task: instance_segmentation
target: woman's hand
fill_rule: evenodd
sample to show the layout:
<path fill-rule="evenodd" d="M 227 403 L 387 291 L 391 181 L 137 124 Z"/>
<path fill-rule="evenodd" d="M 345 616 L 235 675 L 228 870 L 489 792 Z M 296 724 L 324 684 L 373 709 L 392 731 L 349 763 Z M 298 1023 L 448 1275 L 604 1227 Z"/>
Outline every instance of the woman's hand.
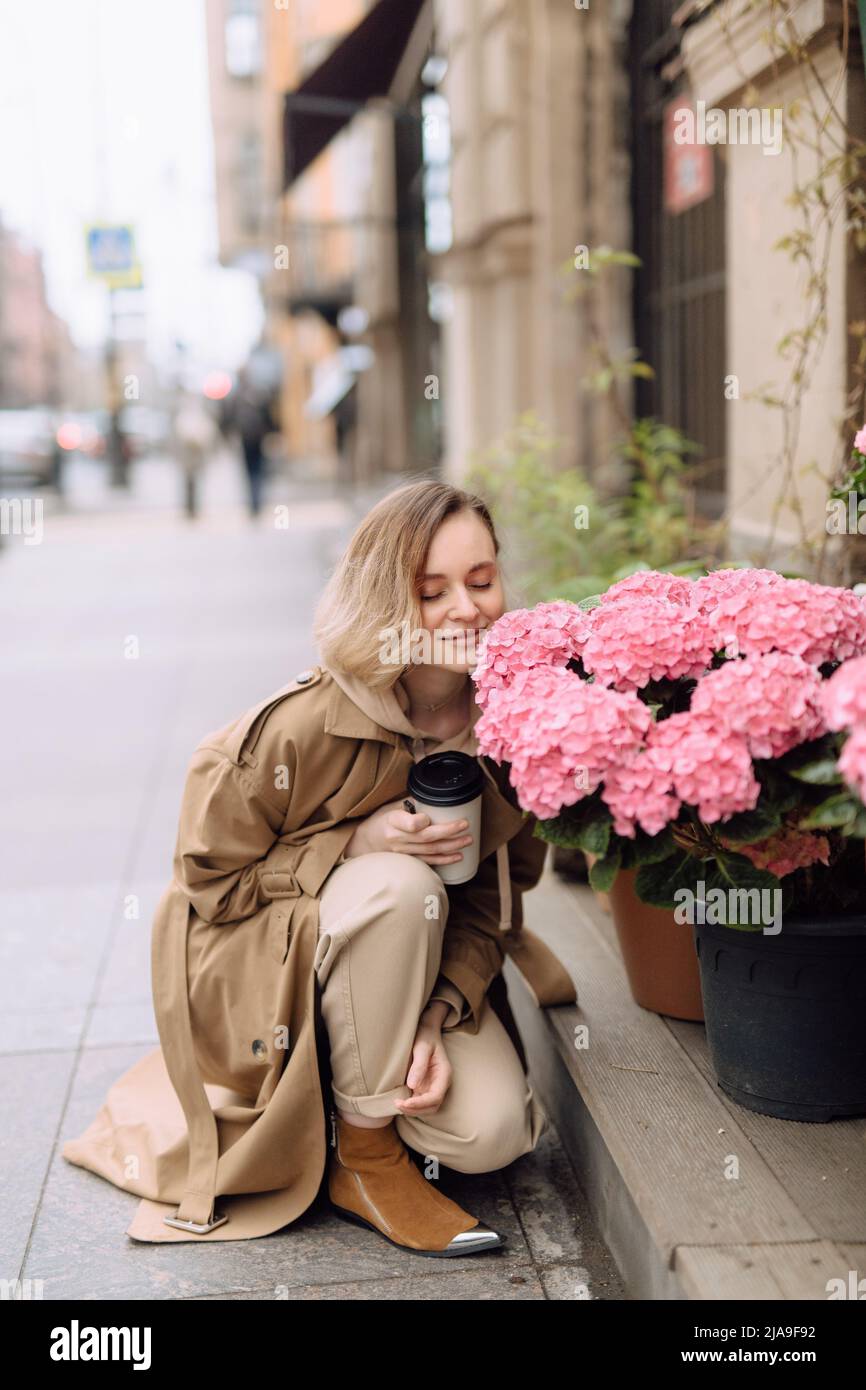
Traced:
<path fill-rule="evenodd" d="M 467 833 L 468 821 L 462 820 L 434 824 L 426 814 L 419 812 L 412 814 L 404 810 L 402 800 L 385 804 L 360 823 L 343 851 L 346 859 L 373 852 L 390 851 L 415 855 L 430 865 L 452 863 L 462 859 L 464 847 L 472 842 L 472 835 Z"/>
<path fill-rule="evenodd" d="M 410 1098 L 394 1100 L 399 1112 L 408 1115 L 422 1115 L 435 1113 L 440 1107 L 451 1084 L 452 1070 L 442 1039 L 441 1028 L 436 1016 L 431 1017 L 425 1011 L 419 1022 L 413 1046 L 411 1065 L 405 1083 L 414 1093 Z"/>

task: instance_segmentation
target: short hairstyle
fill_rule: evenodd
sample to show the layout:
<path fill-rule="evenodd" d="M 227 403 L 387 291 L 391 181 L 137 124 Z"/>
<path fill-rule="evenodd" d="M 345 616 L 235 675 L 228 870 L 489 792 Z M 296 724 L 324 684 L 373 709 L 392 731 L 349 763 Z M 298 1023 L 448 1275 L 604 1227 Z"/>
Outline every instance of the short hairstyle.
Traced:
<path fill-rule="evenodd" d="M 411 631 L 423 626 L 418 584 L 434 534 L 446 517 L 468 509 L 475 512 L 488 528 L 498 557 L 499 543 L 488 507 L 479 496 L 437 479 L 423 479 L 399 487 L 379 500 L 357 527 L 327 583 L 314 613 L 313 633 L 323 664 L 360 678 L 373 689 L 392 685 L 408 667 L 381 662 L 382 628 L 400 632 L 405 622 Z"/>

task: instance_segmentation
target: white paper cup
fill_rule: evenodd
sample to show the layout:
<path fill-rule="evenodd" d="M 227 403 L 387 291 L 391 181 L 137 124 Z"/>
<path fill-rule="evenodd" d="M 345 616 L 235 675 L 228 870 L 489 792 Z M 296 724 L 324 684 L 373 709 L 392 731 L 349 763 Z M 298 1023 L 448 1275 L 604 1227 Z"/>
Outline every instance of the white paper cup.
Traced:
<path fill-rule="evenodd" d="M 468 830 L 456 833 L 457 839 L 471 834 L 472 842 L 463 848 L 461 861 L 432 865 L 446 884 L 460 884 L 474 877 L 478 869 L 484 775 L 476 760 L 454 749 L 432 754 L 416 763 L 410 771 L 407 793 L 418 809 L 428 816 L 433 823 L 442 824 L 465 819 L 468 823 Z"/>

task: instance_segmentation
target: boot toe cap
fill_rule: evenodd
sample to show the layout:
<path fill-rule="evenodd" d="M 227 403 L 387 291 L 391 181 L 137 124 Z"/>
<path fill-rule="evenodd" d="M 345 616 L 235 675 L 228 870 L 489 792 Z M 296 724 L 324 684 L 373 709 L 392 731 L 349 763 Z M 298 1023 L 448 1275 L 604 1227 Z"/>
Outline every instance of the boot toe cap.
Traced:
<path fill-rule="evenodd" d="M 473 1253 L 477 1251 L 502 1247 L 505 1243 L 504 1238 L 484 1223 L 480 1222 L 470 1230 L 460 1233 L 451 1240 L 446 1248 L 448 1253 L 464 1255 Z"/>

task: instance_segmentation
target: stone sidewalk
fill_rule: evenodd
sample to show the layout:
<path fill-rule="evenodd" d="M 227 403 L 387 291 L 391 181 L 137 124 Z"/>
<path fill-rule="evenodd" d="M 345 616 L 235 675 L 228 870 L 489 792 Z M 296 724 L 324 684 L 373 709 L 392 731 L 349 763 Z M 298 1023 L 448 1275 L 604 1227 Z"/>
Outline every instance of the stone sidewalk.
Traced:
<path fill-rule="evenodd" d="M 312 608 L 332 562 L 367 502 L 272 485 L 270 501 L 290 501 L 290 529 L 275 530 L 267 509 L 255 523 L 241 511 L 237 486 L 213 486 L 203 516 L 192 524 L 176 514 L 170 493 L 141 494 L 93 511 L 47 508 L 40 545 L 7 535 L 0 557 L 3 709 L 2 774 L 2 1029 L 0 1055 L 9 1124 L 0 1151 L 5 1210 L 0 1279 L 42 1280 L 44 1299 L 624 1299 L 628 1294 L 596 1229 L 556 1131 L 551 1128 L 534 1153 L 489 1176 L 444 1174 L 443 1189 L 509 1237 L 506 1249 L 494 1254 L 444 1262 L 414 1257 L 332 1215 L 321 1199 L 294 1225 L 261 1240 L 201 1246 L 141 1245 L 124 1235 L 138 1199 L 62 1159 L 60 1146 L 88 1125 L 113 1080 L 158 1043 L 150 998 L 150 920 L 170 872 L 181 790 L 189 753 L 206 731 L 221 726 L 316 659 L 309 632 Z"/>

